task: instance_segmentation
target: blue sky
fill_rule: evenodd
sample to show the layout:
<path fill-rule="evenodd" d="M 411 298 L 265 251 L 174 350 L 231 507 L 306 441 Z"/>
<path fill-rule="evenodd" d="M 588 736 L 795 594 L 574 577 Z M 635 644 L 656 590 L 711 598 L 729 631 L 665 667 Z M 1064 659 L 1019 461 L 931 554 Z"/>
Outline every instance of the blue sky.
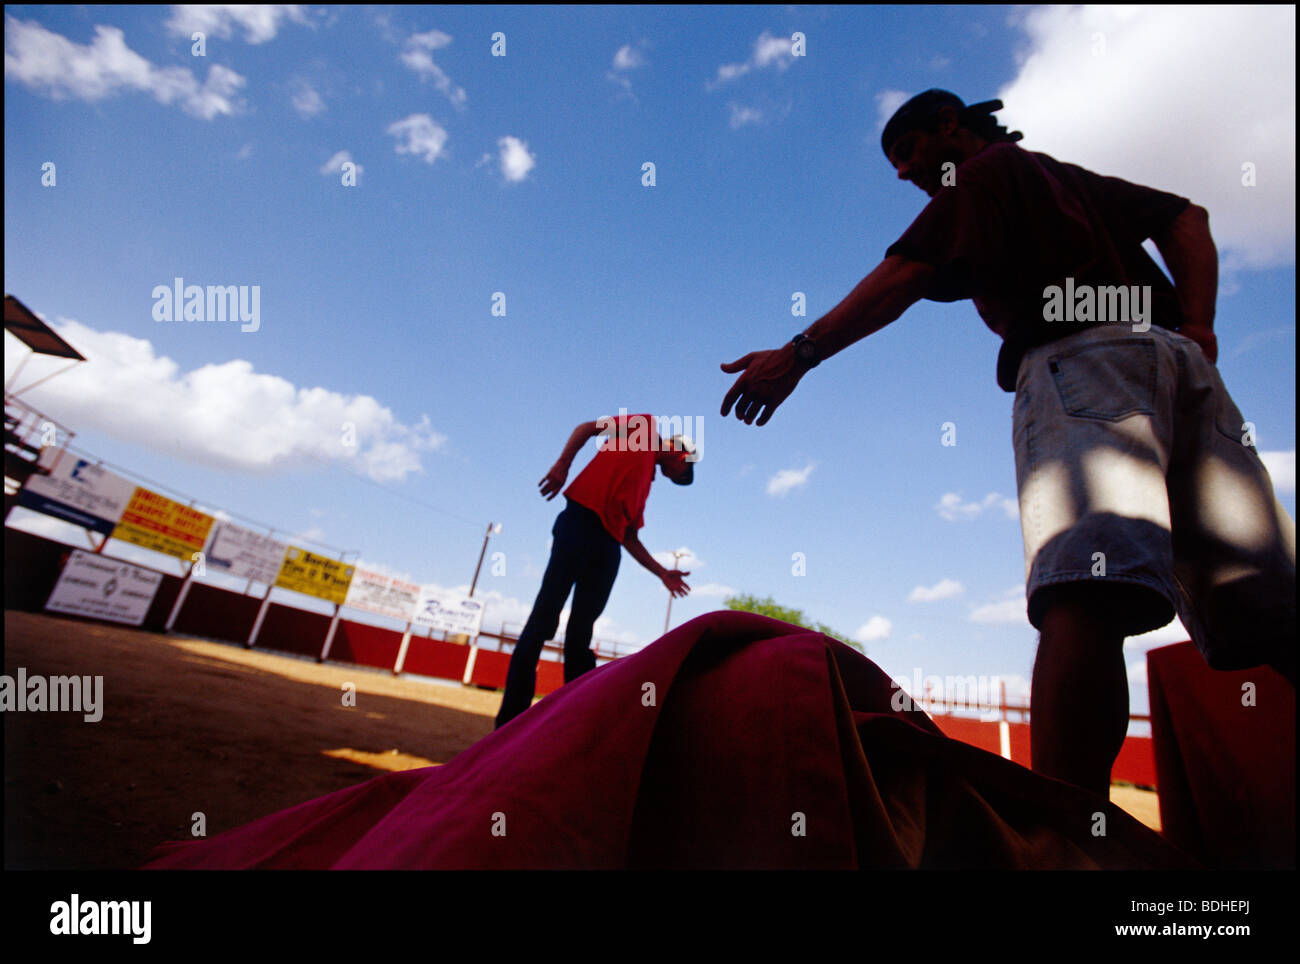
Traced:
<path fill-rule="evenodd" d="M 892 326 L 818 368 L 763 429 L 717 416 L 731 379 L 717 367 L 755 349 L 777 347 L 833 306 L 876 264 L 926 200 L 896 177 L 878 148 L 882 120 L 908 95 L 938 85 L 971 101 L 1002 97 L 1004 122 L 1026 134 L 1021 146 L 1190 197 L 1208 208 L 1221 256 L 1220 371 L 1257 435 L 1285 508 L 1295 517 L 1294 9 L 980 7 L 212 8 L 6 7 L 5 104 L 5 285 L 92 360 L 23 396 L 76 431 L 74 445 L 215 509 L 291 532 L 416 581 L 468 588 L 488 521 L 502 524 L 488 551 L 504 553 L 505 574 L 480 576 L 487 628 L 523 622 L 538 586 L 557 509 L 535 491 L 575 424 L 623 409 L 684 418 L 702 427 L 702 457 L 691 489 L 655 481 L 642 540 L 659 556 L 687 548 L 693 595 L 673 603 L 673 624 L 720 607 L 728 591 L 769 595 L 857 638 L 890 674 L 1000 675 L 1015 693 L 1029 678 L 1037 635 L 1026 621 L 1008 396 L 993 382 L 997 342 L 969 304 L 920 303 Z M 259 286 L 259 325 L 155 320 L 153 290 L 179 276 L 188 284 Z M 627 555 L 597 635 L 635 649 L 661 634 L 668 594 Z M 1144 648 L 1180 637 L 1175 627 L 1129 645 L 1135 711 L 1146 707 Z M 37 357 L 22 372 L 20 387 L 56 367 Z M 6 378 L 26 352 L 6 334 Z M 941 446 L 942 423 L 956 423 L 957 445 Z M 357 447 L 341 445 L 343 422 L 356 426 Z M 793 293 L 806 295 L 807 317 L 791 315 Z"/>

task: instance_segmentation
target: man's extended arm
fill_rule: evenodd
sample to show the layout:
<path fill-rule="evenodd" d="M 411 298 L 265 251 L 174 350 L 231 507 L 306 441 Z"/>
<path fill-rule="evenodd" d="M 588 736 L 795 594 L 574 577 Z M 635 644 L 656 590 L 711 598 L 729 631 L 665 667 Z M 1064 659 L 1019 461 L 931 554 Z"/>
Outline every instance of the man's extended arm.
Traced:
<path fill-rule="evenodd" d="M 634 559 L 658 578 L 673 596 L 686 596 L 690 588 L 683 580 L 690 572 L 667 569 L 656 561 L 639 540 L 636 528 L 630 525 L 624 535 L 623 546 Z"/>
<path fill-rule="evenodd" d="M 586 441 L 603 431 L 603 426 L 597 421 L 579 424 L 573 431 L 557 461 L 538 484 L 542 496 L 549 501 L 561 491 L 574 458 Z"/>
<path fill-rule="evenodd" d="M 1217 293 L 1218 255 L 1209 228 L 1208 212 L 1202 206 L 1190 205 L 1178 216 L 1166 230 L 1152 239 L 1171 273 L 1184 320 L 1178 331 L 1198 343 L 1211 363 L 1217 362 L 1217 341 L 1213 331 Z"/>
<path fill-rule="evenodd" d="M 922 297 L 935 272 L 934 266 L 895 255 L 887 257 L 834 308 L 806 330 L 805 334 L 814 342 L 820 359 L 829 357 L 896 320 L 904 311 Z M 759 426 L 766 424 L 775 410 L 796 387 L 805 370 L 796 359 L 791 345 L 776 350 L 752 352 L 734 362 L 720 366 L 727 373 L 743 372 L 723 399 L 721 414 L 725 417 L 735 402 L 737 418 L 751 425 L 757 416 Z"/>

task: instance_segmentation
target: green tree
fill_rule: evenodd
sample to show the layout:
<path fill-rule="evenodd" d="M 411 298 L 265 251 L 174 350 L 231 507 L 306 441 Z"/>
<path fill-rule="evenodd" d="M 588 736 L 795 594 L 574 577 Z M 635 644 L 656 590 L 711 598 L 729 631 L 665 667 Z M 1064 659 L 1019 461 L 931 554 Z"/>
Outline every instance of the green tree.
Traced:
<path fill-rule="evenodd" d="M 739 594 L 725 598 L 724 603 L 729 609 L 754 613 L 810 629 L 832 637 L 864 653 L 866 648 L 821 622 L 814 623 L 801 610 L 781 606 L 771 597 L 760 598 L 747 594 Z"/>

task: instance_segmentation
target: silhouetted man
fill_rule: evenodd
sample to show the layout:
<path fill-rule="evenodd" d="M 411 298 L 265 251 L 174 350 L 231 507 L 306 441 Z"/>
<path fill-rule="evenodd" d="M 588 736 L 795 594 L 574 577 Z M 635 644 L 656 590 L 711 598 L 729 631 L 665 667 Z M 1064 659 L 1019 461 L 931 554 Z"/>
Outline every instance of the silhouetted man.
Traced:
<path fill-rule="evenodd" d="M 529 708 L 535 691 L 536 668 L 544 643 L 554 635 L 571 588 L 574 592 L 564 643 L 564 676 L 566 684 L 596 666 L 590 647 L 594 623 L 605 607 L 616 578 L 622 549 L 655 575 L 674 596 L 687 595 L 686 572 L 663 568 L 644 547 L 637 536 L 656 467 L 677 485 L 691 485 L 696 455 L 686 439 L 662 439 L 651 415 L 622 415 L 581 424 L 575 428 L 557 462 L 539 482 L 540 492 L 548 501 L 561 491 L 576 453 L 591 437 L 606 435 L 595 457 L 565 491 L 566 507 L 555 520 L 550 560 L 532 610 L 511 657 L 504 698 L 495 722 L 498 728 Z"/>
<path fill-rule="evenodd" d="M 1094 173 L 1015 146 L 1021 136 L 995 124 L 999 100 L 968 106 L 951 93 L 932 89 L 903 104 L 883 130 L 882 148 L 901 179 L 913 182 L 932 199 L 877 266 L 841 303 L 781 349 L 751 353 L 721 369 L 741 374 L 723 399 L 722 413 L 762 426 L 812 366 L 889 324 L 920 298 L 944 302 L 972 298 L 985 323 L 1004 340 L 996 368 L 999 387 L 1015 394 L 1013 433 L 1027 578 L 1028 618 L 1041 635 L 1031 684 L 1033 769 L 1108 796 L 1110 770 L 1127 731 L 1129 712 L 1123 639 L 1167 625 L 1177 613 L 1210 667 L 1232 669 L 1270 663 L 1295 684 L 1295 531 L 1217 371 L 1214 323 L 1218 261 L 1205 210 L 1180 197 Z M 1141 246 L 1152 238 L 1173 277 L 1172 285 Z"/>

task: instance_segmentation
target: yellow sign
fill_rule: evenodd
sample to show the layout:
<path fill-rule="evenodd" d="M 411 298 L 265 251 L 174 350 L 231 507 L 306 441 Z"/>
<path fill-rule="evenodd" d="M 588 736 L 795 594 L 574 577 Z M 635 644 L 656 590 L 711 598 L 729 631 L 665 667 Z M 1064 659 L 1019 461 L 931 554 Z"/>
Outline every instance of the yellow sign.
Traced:
<path fill-rule="evenodd" d="M 276 586 L 299 592 L 339 604 L 345 600 L 355 569 L 339 561 L 318 555 L 294 546 L 289 546 L 275 582 Z"/>
<path fill-rule="evenodd" d="M 187 561 L 193 561 L 193 554 L 203 550 L 215 518 L 142 487 L 136 487 L 133 495 L 113 532 L 112 537 L 155 551 L 177 557 Z"/>

